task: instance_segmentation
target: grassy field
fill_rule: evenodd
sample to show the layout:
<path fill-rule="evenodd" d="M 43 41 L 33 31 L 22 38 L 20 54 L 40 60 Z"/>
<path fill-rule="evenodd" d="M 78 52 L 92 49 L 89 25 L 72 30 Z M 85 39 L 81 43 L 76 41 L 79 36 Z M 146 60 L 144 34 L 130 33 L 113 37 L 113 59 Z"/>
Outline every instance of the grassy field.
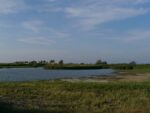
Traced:
<path fill-rule="evenodd" d="M 4 83 L 0 83 L 0 112 L 3 113 L 150 113 L 150 82 L 120 82 L 100 83 L 78 82 L 73 83 L 69 82 L 57 81 L 41 81 L 37 82 L 28 82 Z"/>
<path fill-rule="evenodd" d="M 145 64 L 141 65 L 143 64 L 139 65 L 133 66 L 135 67 L 131 70 L 126 70 L 127 72 L 132 73 L 150 73 L 150 65 L 148 63 L 147 65 Z"/>
<path fill-rule="evenodd" d="M 150 65 L 137 65 L 133 67 L 135 68 L 130 69 L 130 65 L 108 65 L 115 69 L 122 69 L 118 71 L 124 72 L 118 76 L 108 77 L 104 77 L 81 80 L 58 80 L 44 81 L 22 82 L 18 82 L 0 83 L 0 113 L 150 113 L 150 74 Z M 91 69 L 91 65 L 83 65 L 79 66 L 73 65 L 72 68 L 69 64 L 69 69 L 76 69 L 77 68 L 82 69 L 87 68 Z M 92 68 L 101 68 L 94 65 Z M 55 65 L 58 69 L 63 67 L 58 67 Z M 54 67 L 49 67 L 52 68 Z"/>

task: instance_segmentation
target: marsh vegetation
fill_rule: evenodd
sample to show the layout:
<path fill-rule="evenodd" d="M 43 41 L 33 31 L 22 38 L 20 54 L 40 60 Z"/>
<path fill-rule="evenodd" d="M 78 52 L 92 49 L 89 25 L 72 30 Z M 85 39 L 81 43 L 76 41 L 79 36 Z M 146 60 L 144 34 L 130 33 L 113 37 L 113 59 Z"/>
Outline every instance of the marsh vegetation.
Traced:
<path fill-rule="evenodd" d="M 69 70 L 77 70 L 94 69 L 113 69 L 128 70 L 132 70 L 136 64 L 132 64 L 132 62 L 130 63 L 114 64 L 108 64 L 107 61 L 98 60 L 94 63 L 65 63 L 63 62 L 65 61 L 61 60 L 57 62 L 55 60 L 45 61 L 47 60 L 42 60 L 40 61 L 18 61 L 11 63 L 0 63 L 0 68 L 22 68 L 35 67 L 33 68 L 39 67 L 43 67 L 44 69 L 48 69 L 52 70 L 55 69 L 56 71 L 56 69 L 60 70 L 58 69 Z"/>
<path fill-rule="evenodd" d="M 0 109 L 2 113 L 150 113 L 150 74 L 149 76 L 150 69 L 150 65 L 134 64 L 99 64 L 99 62 L 96 64 L 64 64 L 62 61 L 58 64 L 53 62 L 40 65 L 46 67 L 48 69 L 90 69 L 109 68 L 119 70 L 119 72 L 123 72 L 122 76 L 108 77 L 103 77 L 97 78 L 90 80 L 75 80 L 77 81 L 69 80 L 55 80 L 43 81 L 21 82 L 6 82 L 0 83 Z M 14 64 L 6 64 L 0 65 L 3 67 L 10 65 L 9 66 L 14 68 Z M 21 62 L 18 66 L 16 63 L 17 67 L 21 67 Z M 30 65 L 26 63 L 27 67 Z"/>
<path fill-rule="evenodd" d="M 143 82 L 139 83 L 135 82 L 120 82 L 100 83 L 93 83 L 75 82 L 75 83 L 59 81 L 41 81 L 37 82 L 33 82 L 13 83 L 0 83 L 0 108 L 2 112 L 3 113 L 27 113 L 25 112 L 32 113 L 149 113 L 150 111 L 150 82 Z"/>

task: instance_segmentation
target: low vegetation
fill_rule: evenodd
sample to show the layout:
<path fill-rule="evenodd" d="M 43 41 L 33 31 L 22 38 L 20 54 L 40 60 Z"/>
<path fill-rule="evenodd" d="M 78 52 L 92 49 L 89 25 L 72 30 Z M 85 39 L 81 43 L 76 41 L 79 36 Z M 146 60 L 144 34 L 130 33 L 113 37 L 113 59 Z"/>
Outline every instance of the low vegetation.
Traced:
<path fill-rule="evenodd" d="M 149 113 L 150 111 L 150 82 L 139 82 L 141 83 L 133 82 L 121 82 L 99 83 L 91 83 L 75 82 L 75 83 L 59 81 L 60 80 L 56 81 L 41 81 L 37 82 L 7 83 L 0 83 L 0 107 L 1 113 Z"/>
<path fill-rule="evenodd" d="M 142 64 L 134 66 L 135 67 L 131 70 L 128 70 L 129 73 L 150 73 L 150 64 Z"/>
<path fill-rule="evenodd" d="M 24 63 L 0 64 L 1 67 L 30 67 L 28 66 L 34 67 L 43 66 L 47 69 L 97 69 L 110 68 L 133 74 L 132 76 L 127 74 L 125 75 L 107 78 L 104 77 L 100 78 L 96 78 L 90 81 L 81 81 L 83 80 L 75 81 L 58 80 L 44 81 L 22 82 L 16 82 L 0 83 L 0 112 L 3 113 L 150 113 L 150 76 L 146 73 L 150 73 L 150 65 L 138 65 L 133 62 L 129 64 L 107 64 L 106 62 L 102 64 L 100 60 L 95 64 L 64 64 L 62 60 L 58 63 L 55 63 L 52 61 L 49 63 L 42 62 L 41 64 L 36 62 Z M 136 76 L 135 72 L 136 73 L 143 73 L 145 74 Z"/>
<path fill-rule="evenodd" d="M 7 63 L 0 63 L 0 68 L 22 68 L 35 67 L 42 67 L 47 64 L 39 62 L 33 61 L 30 62 L 21 62 Z"/>
<path fill-rule="evenodd" d="M 82 69 L 80 70 L 85 69 L 106 69 L 110 68 L 112 69 L 127 70 L 132 70 L 134 68 L 135 64 L 133 65 L 134 62 L 127 64 L 109 64 L 105 61 L 99 60 L 95 61 L 97 62 L 92 64 L 81 63 L 77 64 L 78 63 L 65 63 L 63 62 L 65 61 L 61 60 L 57 62 L 54 60 L 47 61 L 43 60 L 39 61 L 22 61 L 11 63 L 0 63 L 0 68 L 20 68 L 33 67 L 37 68 L 35 67 L 42 67 L 46 69 L 68 69 L 66 70 L 73 69 L 79 69 L 77 70 Z"/>
<path fill-rule="evenodd" d="M 90 64 L 62 64 L 64 65 L 56 64 L 48 64 L 43 67 L 46 69 L 64 69 L 71 70 L 69 69 L 74 70 L 90 69 L 108 69 L 109 67 L 109 66 L 104 64 L 100 65 Z"/>

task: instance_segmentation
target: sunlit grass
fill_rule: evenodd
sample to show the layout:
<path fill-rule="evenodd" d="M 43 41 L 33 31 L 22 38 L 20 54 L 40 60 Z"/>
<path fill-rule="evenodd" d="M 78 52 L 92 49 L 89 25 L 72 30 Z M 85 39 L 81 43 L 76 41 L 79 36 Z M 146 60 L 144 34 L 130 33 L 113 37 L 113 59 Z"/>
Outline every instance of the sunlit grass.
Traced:
<path fill-rule="evenodd" d="M 124 82 L 98 83 L 84 83 L 80 82 L 74 83 L 58 81 L 42 81 L 38 82 L 34 82 L 14 83 L 0 83 L 0 100 L 2 104 L 0 104 L 0 108 L 2 108 L 5 113 L 11 113 L 15 111 L 19 111 L 16 113 L 22 113 L 26 111 L 28 111 L 28 113 L 128 113 L 146 113 L 150 112 L 150 83 L 148 82 L 138 83 Z M 13 109 L 8 109 L 10 107 Z"/>
<path fill-rule="evenodd" d="M 134 73 L 150 73 L 150 65 L 136 65 L 133 70 L 126 70 L 127 72 Z"/>

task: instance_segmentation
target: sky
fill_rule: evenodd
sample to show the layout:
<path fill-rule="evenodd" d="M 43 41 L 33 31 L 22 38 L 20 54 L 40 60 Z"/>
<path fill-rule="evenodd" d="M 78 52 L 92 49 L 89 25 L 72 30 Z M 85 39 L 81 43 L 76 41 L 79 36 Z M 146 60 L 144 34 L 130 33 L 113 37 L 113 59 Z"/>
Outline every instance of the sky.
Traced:
<path fill-rule="evenodd" d="M 110 63 L 122 63 L 126 62 L 135 61 L 139 63 L 150 63 L 150 0 L 0 0 L 0 62 L 7 62 L 27 60 L 40 60 L 42 59 L 49 60 L 53 59 L 58 60 L 64 59 L 64 62 L 83 62 L 90 63 L 94 62 L 98 59 L 106 60 Z"/>

